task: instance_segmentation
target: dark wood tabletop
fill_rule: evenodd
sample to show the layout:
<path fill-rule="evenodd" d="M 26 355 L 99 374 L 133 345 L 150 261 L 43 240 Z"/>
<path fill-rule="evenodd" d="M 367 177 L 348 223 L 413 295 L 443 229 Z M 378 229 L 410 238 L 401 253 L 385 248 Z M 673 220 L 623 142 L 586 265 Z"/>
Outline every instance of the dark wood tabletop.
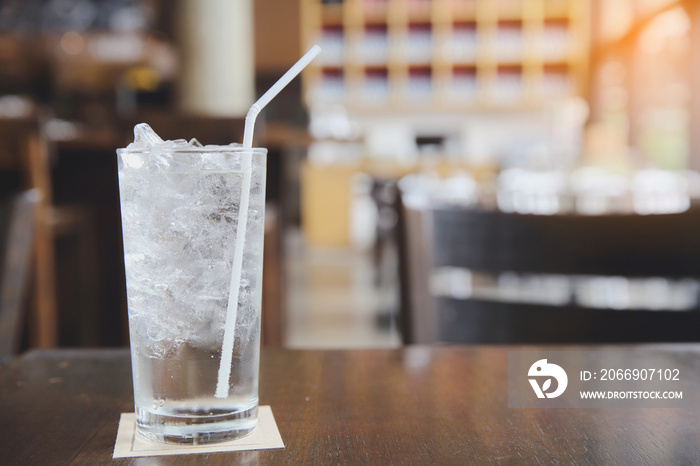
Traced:
<path fill-rule="evenodd" d="M 264 349 L 261 357 L 260 404 L 271 406 L 285 445 L 285 449 L 111 460 L 120 413 L 133 410 L 129 352 L 125 350 L 65 350 L 29 352 L 0 368 L 0 463 L 5 465 L 54 464 L 427 464 L 515 463 L 520 464 L 580 463 L 609 464 L 700 464 L 700 409 L 508 409 L 507 382 L 508 351 L 516 348 L 487 346 L 455 347 L 410 347 L 394 350 L 300 351 Z M 673 345 L 689 371 L 700 356 L 699 346 Z"/>

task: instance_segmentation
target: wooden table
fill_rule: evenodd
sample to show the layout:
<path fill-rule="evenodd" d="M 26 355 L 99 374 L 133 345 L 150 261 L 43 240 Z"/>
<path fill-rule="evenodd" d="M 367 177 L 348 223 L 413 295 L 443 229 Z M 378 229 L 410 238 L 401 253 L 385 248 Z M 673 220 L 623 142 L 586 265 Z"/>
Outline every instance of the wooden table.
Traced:
<path fill-rule="evenodd" d="M 509 409 L 507 399 L 507 351 L 518 348 L 478 346 L 474 347 L 411 347 L 395 350 L 316 351 L 262 350 L 260 403 L 271 405 L 286 449 L 274 450 L 111 460 L 120 413 L 133 410 L 129 356 L 127 350 L 78 351 L 33 351 L 0 368 L 0 463 L 8 465 L 49 464 L 316 464 L 407 464 L 530 463 L 700 464 L 700 410 L 660 409 Z M 699 346 L 675 345 L 683 370 L 697 370 L 700 353 Z"/>

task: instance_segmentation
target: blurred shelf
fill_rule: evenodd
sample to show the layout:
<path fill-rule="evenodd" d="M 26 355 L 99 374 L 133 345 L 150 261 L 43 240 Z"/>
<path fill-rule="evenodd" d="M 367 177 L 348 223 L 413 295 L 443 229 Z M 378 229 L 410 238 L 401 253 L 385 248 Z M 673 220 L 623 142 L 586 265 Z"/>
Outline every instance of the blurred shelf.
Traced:
<path fill-rule="evenodd" d="M 584 94 L 589 53 L 588 34 L 589 0 L 347 0 L 330 6 L 318 0 L 302 0 L 302 26 L 304 46 L 317 42 L 324 48 L 327 58 L 311 65 L 305 73 L 304 88 L 305 99 L 311 111 L 342 105 L 348 110 L 392 113 L 418 107 L 433 109 L 459 107 L 465 109 L 517 109 L 544 106 L 553 98 Z M 468 98 L 455 98 L 449 87 L 456 81 L 464 88 L 473 87 L 463 76 L 453 75 L 465 68 L 472 68 L 476 83 Z M 519 70 L 503 81 L 503 69 Z M 555 76 L 544 77 L 553 67 L 561 65 Z M 522 81 L 521 91 L 513 82 Z M 381 70 L 382 77 L 370 70 Z"/>

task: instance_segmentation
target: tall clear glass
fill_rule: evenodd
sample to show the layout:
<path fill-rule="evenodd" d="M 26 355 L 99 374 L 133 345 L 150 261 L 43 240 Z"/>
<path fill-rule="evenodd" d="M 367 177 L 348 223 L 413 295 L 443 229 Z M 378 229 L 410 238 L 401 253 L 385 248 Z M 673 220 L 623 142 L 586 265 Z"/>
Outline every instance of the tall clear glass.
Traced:
<path fill-rule="evenodd" d="M 162 144 L 121 149 L 117 151 L 135 405 L 138 432 L 152 440 L 171 443 L 200 444 L 229 440 L 248 434 L 257 424 L 259 350 L 264 226 L 266 149 L 244 149 L 238 145 L 201 147 L 181 142 L 168 141 Z M 222 357 L 225 323 L 230 312 L 229 295 L 239 286 L 232 358 Z M 232 283 L 235 244 L 243 234 L 244 242 L 240 283 Z M 217 391 L 217 382 L 221 384 L 220 365 L 231 360 L 227 397 Z M 250 186 L 247 213 L 239 212 L 244 186 Z M 247 215 L 245 232 L 237 230 L 242 215 Z"/>

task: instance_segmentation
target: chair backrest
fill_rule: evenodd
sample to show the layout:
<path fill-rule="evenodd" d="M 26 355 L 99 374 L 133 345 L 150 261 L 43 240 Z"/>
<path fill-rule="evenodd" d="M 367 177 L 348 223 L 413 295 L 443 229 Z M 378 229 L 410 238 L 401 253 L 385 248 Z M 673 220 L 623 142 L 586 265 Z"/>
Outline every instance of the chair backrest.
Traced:
<path fill-rule="evenodd" d="M 21 330 L 21 315 L 24 301 L 33 241 L 34 213 L 35 206 L 38 200 L 38 193 L 34 191 L 26 191 L 0 206 L 0 360 L 12 355 L 17 351 Z"/>
<path fill-rule="evenodd" d="M 638 277 L 660 276 L 665 277 L 700 277 L 700 208 L 676 214 L 652 215 L 613 215 L 595 216 L 573 215 L 521 215 L 454 207 L 441 207 L 433 210 L 434 231 L 434 265 L 439 266 L 453 266 L 491 272 L 507 271 L 552 274 L 579 274 Z"/>
<path fill-rule="evenodd" d="M 433 212 L 433 249 L 435 267 L 450 266 L 495 274 L 506 272 L 525 274 L 561 274 L 575 277 L 584 276 L 664 277 L 674 279 L 700 277 L 700 211 L 694 209 L 683 213 L 665 215 L 555 216 L 521 215 L 461 208 L 436 208 Z M 456 299 L 452 297 L 436 298 L 437 319 L 437 340 L 449 342 L 515 343 L 568 343 L 670 341 L 700 341 L 700 313 L 697 308 L 685 311 L 634 309 L 617 310 L 588 307 L 573 300 L 560 305 L 497 301 L 486 299 Z"/>
<path fill-rule="evenodd" d="M 399 257 L 408 271 L 401 271 L 403 319 L 414 325 L 405 330 L 405 343 L 427 343 L 433 341 L 452 343 L 569 343 L 626 342 L 700 341 L 700 310 L 696 307 L 687 311 L 637 309 L 633 307 L 622 310 L 608 309 L 590 306 L 575 299 L 575 293 L 556 304 L 501 299 L 470 292 L 465 296 L 430 295 L 430 282 L 435 270 L 468 270 L 473 273 L 495 277 L 505 272 L 523 276 L 565 276 L 577 280 L 592 276 L 615 277 L 663 277 L 673 280 L 700 278 L 700 211 L 693 209 L 684 213 L 664 215 L 564 216 L 519 215 L 464 207 L 427 207 L 415 209 L 403 206 L 400 229 L 405 237 L 402 244 L 429 250 L 419 267 L 430 270 L 427 284 L 415 285 L 415 265 L 409 262 L 416 254 L 403 248 Z M 411 215 L 422 215 L 431 237 L 419 245 L 415 244 L 416 225 L 406 223 Z M 421 285 L 432 298 L 431 305 L 417 305 L 414 288 Z M 418 338 L 421 322 L 429 327 L 428 338 Z"/>

